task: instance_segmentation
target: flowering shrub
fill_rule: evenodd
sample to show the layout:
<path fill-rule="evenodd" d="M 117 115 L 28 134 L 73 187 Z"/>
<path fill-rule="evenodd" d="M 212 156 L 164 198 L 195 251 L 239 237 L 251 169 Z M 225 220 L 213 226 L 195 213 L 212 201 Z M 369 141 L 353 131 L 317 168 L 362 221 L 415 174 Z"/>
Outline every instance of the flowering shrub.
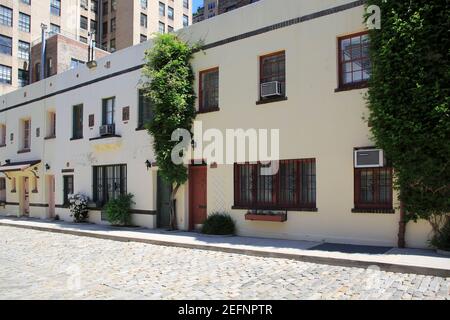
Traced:
<path fill-rule="evenodd" d="M 82 194 L 71 194 L 68 196 L 69 202 L 69 206 L 72 218 L 73 216 L 74 218 L 74 222 L 85 222 L 88 217 L 88 209 L 87 207 L 89 199 L 88 197 Z"/>

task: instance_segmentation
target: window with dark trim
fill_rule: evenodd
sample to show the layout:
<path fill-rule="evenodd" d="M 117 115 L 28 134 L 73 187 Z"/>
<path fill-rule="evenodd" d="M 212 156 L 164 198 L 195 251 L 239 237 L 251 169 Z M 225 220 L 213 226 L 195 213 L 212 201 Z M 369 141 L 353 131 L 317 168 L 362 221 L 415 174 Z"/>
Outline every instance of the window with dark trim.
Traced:
<path fill-rule="evenodd" d="M 0 35 L 0 53 L 7 55 L 12 55 L 12 39 L 13 38 L 2 35 Z"/>
<path fill-rule="evenodd" d="M 82 139 L 83 137 L 83 105 L 81 104 L 79 105 L 73 106 L 73 130 L 72 139 Z"/>
<path fill-rule="evenodd" d="M 367 32 L 363 32 L 338 38 L 339 52 L 339 89 L 349 89 L 363 87 L 367 86 L 367 83 L 370 77 L 371 65 L 369 55 L 369 37 Z"/>
<path fill-rule="evenodd" d="M 102 206 L 110 200 L 118 197 L 118 196 L 127 192 L 127 167 L 124 163 L 120 165 L 96 166 L 93 167 L 93 200 L 98 206 Z"/>
<path fill-rule="evenodd" d="M 74 176 L 72 175 L 67 175 L 63 176 L 63 205 L 69 205 L 69 195 L 74 193 Z"/>
<path fill-rule="evenodd" d="M 355 210 L 365 210 L 369 209 L 374 210 L 393 210 L 393 204 L 392 195 L 393 191 L 392 178 L 392 168 L 388 167 L 383 167 L 381 168 L 355 168 L 354 174 L 355 198 Z"/>
<path fill-rule="evenodd" d="M 144 124 L 151 122 L 153 119 L 153 109 L 152 104 L 149 98 L 145 97 L 144 94 L 143 90 L 139 90 L 138 95 L 138 128 L 140 129 L 144 128 Z"/>
<path fill-rule="evenodd" d="M 103 99 L 102 106 L 102 124 L 105 125 L 111 125 L 115 123 L 114 115 L 115 103 L 115 96 L 111 98 Z"/>
<path fill-rule="evenodd" d="M 122 108 L 122 121 L 129 121 L 130 117 L 130 107 L 128 106 Z"/>
<path fill-rule="evenodd" d="M 201 71 L 199 75 L 199 112 L 205 112 L 217 110 L 219 109 L 219 68 L 213 68 L 205 71 Z"/>
<path fill-rule="evenodd" d="M 279 161 L 279 169 L 277 173 L 273 175 L 263 175 L 261 169 L 265 166 L 261 163 L 255 164 L 234 164 L 234 207 L 241 209 L 284 210 L 314 210 L 316 207 L 316 166 L 315 159 L 298 159 L 296 160 L 283 160 Z"/>
<path fill-rule="evenodd" d="M 261 85 L 269 82 L 278 81 L 280 85 L 280 89 L 281 97 L 285 97 L 286 93 L 286 65 L 285 50 L 280 52 L 274 53 L 266 55 L 260 57 L 260 91 L 261 89 Z M 268 100 L 273 99 L 280 98 L 280 96 L 275 96 L 267 98 L 264 98 L 260 96 L 261 100 Z"/>

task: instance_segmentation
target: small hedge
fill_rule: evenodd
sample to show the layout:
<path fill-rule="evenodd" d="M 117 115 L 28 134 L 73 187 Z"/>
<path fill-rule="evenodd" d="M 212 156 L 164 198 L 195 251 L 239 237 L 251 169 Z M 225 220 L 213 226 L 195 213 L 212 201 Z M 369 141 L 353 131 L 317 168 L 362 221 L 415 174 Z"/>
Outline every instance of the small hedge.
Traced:
<path fill-rule="evenodd" d="M 431 240 L 431 245 L 436 248 L 441 250 L 450 251 L 450 217 L 448 218 L 447 219 L 446 224 L 435 234 Z"/>
<path fill-rule="evenodd" d="M 235 223 L 229 214 L 225 213 L 221 213 L 217 212 L 219 213 L 214 213 L 209 216 L 205 221 L 202 228 L 201 232 L 204 234 L 213 235 L 235 235 Z"/>
<path fill-rule="evenodd" d="M 131 199 L 135 196 L 132 194 L 121 194 L 118 198 L 110 200 L 106 205 L 105 209 L 107 216 L 108 221 L 112 224 L 115 225 L 127 226 L 131 225 L 131 216 L 130 211 L 131 207 L 135 202 Z"/>

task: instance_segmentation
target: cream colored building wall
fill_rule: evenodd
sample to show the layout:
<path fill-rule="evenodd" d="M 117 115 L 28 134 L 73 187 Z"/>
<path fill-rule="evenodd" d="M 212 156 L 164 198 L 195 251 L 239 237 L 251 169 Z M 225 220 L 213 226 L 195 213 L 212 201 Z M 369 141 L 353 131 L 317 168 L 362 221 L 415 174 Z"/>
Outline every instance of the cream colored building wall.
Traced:
<path fill-rule="evenodd" d="M 251 128 L 280 129 L 280 155 L 282 159 L 316 158 L 318 212 L 289 212 L 286 223 L 252 222 L 244 220 L 245 210 L 231 210 L 233 203 L 233 165 L 219 165 L 217 169 L 208 168 L 208 214 L 217 210 L 230 212 L 236 221 L 239 235 L 380 245 L 396 245 L 399 219 L 399 214 L 373 214 L 353 213 L 353 148 L 371 145 L 369 128 L 362 118 L 367 112 L 364 100 L 365 90 L 355 90 L 336 93 L 337 81 L 337 37 L 363 30 L 362 19 L 363 7 L 348 10 L 226 44 L 196 54 L 193 62 L 194 72 L 218 66 L 220 71 L 220 112 L 198 115 L 205 129 Z M 145 170 L 144 161 L 155 159 L 151 146 L 151 139 L 145 131 L 135 131 L 137 111 L 137 89 L 141 77 L 137 70 L 1 113 L 0 123 L 6 122 L 8 136 L 11 131 L 17 132 L 18 118 L 31 115 L 33 128 L 43 125 L 42 115 L 47 108 L 55 108 L 57 112 L 57 138 L 50 143 L 33 137 L 31 154 L 18 154 L 14 142 L 0 151 L 0 158 L 18 161 L 39 157 L 51 165 L 51 173 L 56 175 L 56 204 L 62 202 L 62 182 L 61 171 L 68 162 L 75 171 L 75 191 L 91 195 L 92 183 L 92 165 L 128 163 L 128 191 L 136 195 L 136 209 L 156 210 L 156 170 Z M 329 1 L 285 0 L 283 7 L 274 0 L 264 0 L 181 30 L 180 35 L 190 42 L 201 40 L 208 44 L 283 21 L 330 8 L 350 1 Z M 6 107 L 98 78 L 143 63 L 144 50 L 151 45 L 149 41 L 99 60 L 97 69 L 90 70 L 83 67 L 63 73 L 2 97 L 2 105 Z M 287 101 L 257 105 L 259 76 L 259 56 L 285 49 L 286 61 Z M 108 151 L 100 151 L 89 137 L 96 137 L 101 114 L 101 98 L 117 96 L 116 113 L 124 106 L 130 106 L 131 119 L 127 125 L 117 120 L 117 132 L 123 136 L 114 148 Z M 71 122 L 71 106 L 84 103 L 84 140 L 70 142 Z M 425 247 L 430 228 L 425 222 L 408 225 L 407 245 L 411 247 Z M 184 230 L 189 226 L 188 183 L 177 194 L 178 225 Z M 155 216 L 135 216 L 135 220 L 148 227 L 155 227 Z M 87 116 L 95 113 L 96 127 L 91 131 L 87 126 Z M 58 209 L 59 215 L 68 220 L 67 209 Z M 99 212 L 92 212 L 91 221 L 99 222 Z M 7 193 L 7 200 L 14 199 L 14 195 Z M 14 212 L 7 207 L 3 214 Z M 105 67 L 107 60 L 111 63 L 110 68 Z"/>

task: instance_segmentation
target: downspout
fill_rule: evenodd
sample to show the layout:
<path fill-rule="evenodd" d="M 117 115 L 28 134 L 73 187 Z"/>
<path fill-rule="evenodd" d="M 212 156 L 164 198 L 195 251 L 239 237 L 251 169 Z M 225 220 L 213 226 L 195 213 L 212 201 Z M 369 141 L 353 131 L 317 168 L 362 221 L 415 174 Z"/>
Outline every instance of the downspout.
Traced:
<path fill-rule="evenodd" d="M 46 61 L 46 45 L 45 32 L 48 26 L 42 23 L 41 24 L 41 30 L 42 28 L 41 35 L 41 70 L 40 79 L 37 79 L 38 81 L 44 79 L 45 79 L 45 75 L 46 65 L 45 67 Z"/>

